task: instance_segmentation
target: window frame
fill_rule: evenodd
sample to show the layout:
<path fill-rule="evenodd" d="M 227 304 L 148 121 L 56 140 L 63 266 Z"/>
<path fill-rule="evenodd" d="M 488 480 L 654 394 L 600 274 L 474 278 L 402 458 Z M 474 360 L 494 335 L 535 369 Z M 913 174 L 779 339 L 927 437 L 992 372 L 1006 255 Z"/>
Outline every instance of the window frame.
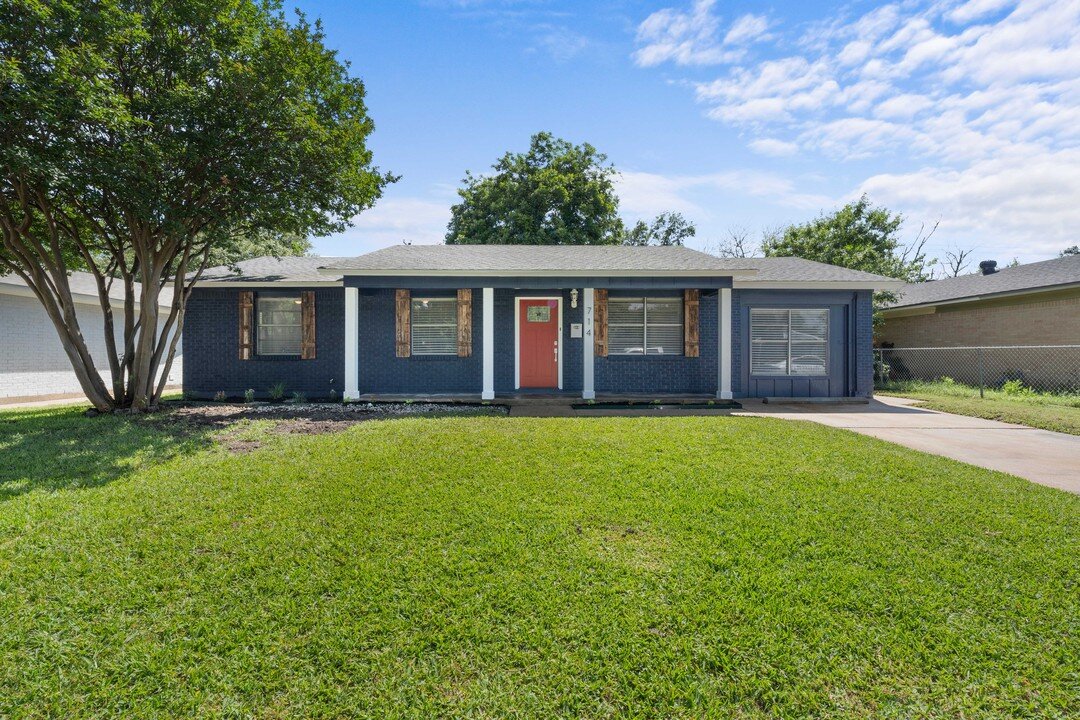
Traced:
<path fill-rule="evenodd" d="M 747 335 L 749 350 L 749 374 L 756 377 L 772 377 L 795 378 L 799 377 L 818 378 L 829 376 L 831 363 L 831 326 L 832 314 L 830 308 L 821 306 L 805 307 L 758 306 L 749 308 Z M 792 372 L 792 346 L 798 343 L 792 338 L 792 314 L 799 311 L 812 311 L 823 312 L 825 317 L 823 343 L 824 347 L 822 368 L 821 372 Z M 785 344 L 787 349 L 784 372 L 755 372 L 754 367 L 755 346 L 754 339 L 754 311 L 784 311 L 787 315 L 786 339 L 757 344 Z"/>
<path fill-rule="evenodd" d="M 303 312 L 302 308 L 303 298 L 301 293 L 271 292 L 269 293 L 255 293 L 254 341 L 255 349 L 254 356 L 269 359 L 290 359 L 301 358 L 303 351 Z M 263 341 L 260 330 L 264 327 L 295 327 L 297 334 L 295 352 L 268 352 L 263 349 Z M 273 323 L 262 323 L 262 303 L 267 300 L 274 301 L 288 301 L 296 305 L 297 325 L 281 325 Z"/>
<path fill-rule="evenodd" d="M 454 296 L 410 296 L 409 332 L 410 357 L 458 357 L 457 340 L 458 298 Z M 416 329 L 418 327 L 447 327 L 452 328 L 452 349 L 444 352 L 427 352 L 419 349 L 415 343 Z M 452 315 L 453 321 L 449 323 L 417 323 L 416 303 L 444 302 L 451 304 L 453 308 Z"/>
<path fill-rule="evenodd" d="M 609 296 L 607 300 L 608 352 L 606 357 L 621 358 L 647 357 L 658 358 L 685 358 L 685 297 L 670 295 L 642 295 L 640 296 Z M 650 302 L 673 302 L 679 304 L 678 323 L 654 323 L 654 327 L 679 327 L 679 340 L 676 344 L 677 352 L 649 352 L 649 326 L 648 307 Z M 612 327 L 621 327 L 640 328 L 642 333 L 641 352 L 623 352 L 613 351 Z M 640 322 L 612 322 L 612 304 L 629 303 L 640 300 L 642 306 Z"/>

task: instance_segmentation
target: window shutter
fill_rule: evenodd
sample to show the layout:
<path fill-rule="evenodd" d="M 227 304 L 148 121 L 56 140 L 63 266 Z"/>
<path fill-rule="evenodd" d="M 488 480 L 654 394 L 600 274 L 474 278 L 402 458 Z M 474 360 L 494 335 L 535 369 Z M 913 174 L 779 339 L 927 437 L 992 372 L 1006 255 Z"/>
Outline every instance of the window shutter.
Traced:
<path fill-rule="evenodd" d="M 316 337 L 315 314 L 315 291 L 302 291 L 301 296 L 301 360 L 312 360 L 316 358 Z"/>
<path fill-rule="evenodd" d="M 472 316 L 471 303 L 472 293 L 471 289 L 458 289 L 457 294 L 457 356 L 462 357 L 470 357 L 472 353 Z"/>
<path fill-rule="evenodd" d="M 396 357 L 410 357 L 411 343 L 410 316 L 411 306 L 410 291 L 406 289 L 396 289 Z"/>
<path fill-rule="evenodd" d="M 606 357 L 608 353 L 608 336 L 607 303 L 608 291 L 604 289 L 595 289 L 594 294 L 594 355 L 598 357 Z"/>
<path fill-rule="evenodd" d="M 238 296 L 239 306 L 239 360 L 251 360 L 253 353 L 253 317 L 254 295 L 253 291 L 240 291 Z"/>
<path fill-rule="evenodd" d="M 696 289 L 685 289 L 684 294 L 684 356 L 689 357 L 699 357 L 700 352 L 699 333 L 699 307 L 700 291 Z"/>

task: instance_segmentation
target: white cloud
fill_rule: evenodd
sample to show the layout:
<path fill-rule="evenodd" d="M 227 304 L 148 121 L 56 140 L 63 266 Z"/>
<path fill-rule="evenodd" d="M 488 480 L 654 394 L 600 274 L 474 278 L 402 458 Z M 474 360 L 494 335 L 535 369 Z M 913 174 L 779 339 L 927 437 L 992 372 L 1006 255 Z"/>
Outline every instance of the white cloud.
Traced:
<path fill-rule="evenodd" d="M 784 157 L 793 155 L 797 153 L 799 148 L 797 143 L 780 140 L 773 138 L 761 138 L 752 141 L 748 144 L 751 150 L 759 154 L 774 157 Z"/>
<path fill-rule="evenodd" d="M 930 167 L 913 172 L 876 175 L 865 180 L 858 190 L 891 207 L 904 207 L 910 214 L 930 218 L 941 218 L 940 234 L 961 233 L 978 240 L 981 247 L 998 250 L 1009 255 L 1022 254 L 1026 256 L 1054 254 L 1066 245 L 1075 243 L 1076 227 L 1080 226 L 1080 150 L 1064 150 L 1028 156 L 982 160 L 962 169 Z"/>
<path fill-rule="evenodd" d="M 633 217 L 647 217 L 666 211 L 678 211 L 695 218 L 708 217 L 710 213 L 709 207 L 717 205 L 716 197 L 726 198 L 735 195 L 769 199 L 783 206 L 802 209 L 816 209 L 833 202 L 832 198 L 820 194 L 799 192 L 792 180 L 777 174 L 747 170 L 732 171 L 695 175 L 665 175 L 638 171 L 622 172 L 617 184 L 621 210 Z"/>
<path fill-rule="evenodd" d="M 565 62 L 579 55 L 589 47 L 589 41 L 587 37 L 564 27 L 537 28 L 541 31 L 536 41 L 537 46 L 545 51 L 556 61 Z"/>
<path fill-rule="evenodd" d="M 721 19 L 712 13 L 716 0 L 695 0 L 688 10 L 665 8 L 651 14 L 637 27 L 637 39 L 641 47 L 632 55 L 639 66 L 648 67 L 670 61 L 683 66 L 724 64 L 741 61 L 745 56 L 745 45 L 768 38 L 769 20 L 763 15 L 746 14 L 738 18 L 728 29 L 722 41 L 718 39 L 721 27 Z"/>
<path fill-rule="evenodd" d="M 400 244 L 404 241 L 414 244 L 437 244 L 442 242 L 449 222 L 451 201 L 442 201 L 413 197 L 383 198 L 372 208 L 355 217 L 353 225 L 342 233 L 330 237 L 314 239 L 314 245 L 317 253 L 325 255 L 352 256 L 383 247 Z"/>
<path fill-rule="evenodd" d="M 950 21 L 960 24 L 965 24 L 1002 9 L 1013 4 L 1015 0 L 970 0 L 951 11 L 948 15 Z"/>
<path fill-rule="evenodd" d="M 864 182 L 854 181 L 852 191 L 869 191 L 877 201 L 901 203 L 897 210 L 941 213 L 944 227 L 964 228 L 1009 242 L 1047 248 L 1074 241 L 1080 197 L 1080 158 L 1075 150 L 1080 139 L 1080 0 L 968 0 L 903 0 L 854 17 L 825 18 L 805 28 L 798 37 L 776 36 L 764 61 L 729 60 L 713 80 L 690 82 L 709 118 L 741 128 L 752 151 L 776 157 L 796 153 L 819 153 L 823 163 L 874 160 L 882 169 Z M 700 23 L 711 22 L 706 37 L 714 39 L 720 22 L 712 13 L 712 3 L 694 5 Z M 847 177 L 852 170 L 838 166 L 833 177 Z M 655 63 L 677 59 L 658 56 Z"/>
<path fill-rule="evenodd" d="M 909 119 L 926 109 L 933 106 L 934 102 L 931 98 L 924 95 L 909 93 L 903 93 L 894 96 L 876 105 L 873 110 L 873 114 L 879 118 L 892 119 Z"/>
<path fill-rule="evenodd" d="M 728 45 L 741 44 L 759 40 L 767 39 L 766 32 L 769 26 L 768 18 L 760 15 L 746 14 L 737 19 L 724 37 L 724 44 Z"/>

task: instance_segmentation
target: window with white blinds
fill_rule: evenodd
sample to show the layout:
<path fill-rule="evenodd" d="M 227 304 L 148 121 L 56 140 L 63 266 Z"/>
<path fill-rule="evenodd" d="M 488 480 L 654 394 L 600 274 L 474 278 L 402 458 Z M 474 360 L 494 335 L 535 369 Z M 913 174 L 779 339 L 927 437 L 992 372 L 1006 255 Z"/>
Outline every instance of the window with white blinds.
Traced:
<path fill-rule="evenodd" d="M 300 296 L 259 296 L 257 301 L 258 305 L 257 332 L 257 354 L 266 356 L 301 355 L 302 333 L 302 302 Z"/>
<path fill-rule="evenodd" d="M 750 355 L 751 373 L 759 375 L 824 375 L 828 373 L 828 309 L 796 309 L 750 308 Z"/>
<path fill-rule="evenodd" d="M 646 297 L 632 298 L 608 297 L 607 312 L 609 355 L 682 355 L 684 350 L 683 313 L 683 299 L 678 297 Z"/>
<path fill-rule="evenodd" d="M 411 354 L 416 355 L 457 355 L 457 298 L 413 298 L 411 302 Z"/>

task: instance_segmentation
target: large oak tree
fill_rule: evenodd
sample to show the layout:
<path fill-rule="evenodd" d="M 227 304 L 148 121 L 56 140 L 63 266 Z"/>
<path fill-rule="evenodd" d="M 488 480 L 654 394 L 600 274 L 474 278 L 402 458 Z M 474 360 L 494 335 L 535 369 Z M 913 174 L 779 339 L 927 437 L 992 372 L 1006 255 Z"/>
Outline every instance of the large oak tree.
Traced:
<path fill-rule="evenodd" d="M 281 238 L 323 234 L 343 228 L 351 217 L 370 206 L 393 178 L 374 167 L 366 142 L 373 128 L 364 103 L 364 87 L 324 44 L 321 27 L 299 15 L 290 22 L 275 2 L 235 0 L 0 0 L 0 273 L 14 272 L 28 284 L 51 318 L 86 395 L 99 410 L 152 408 L 162 391 L 183 325 L 185 303 L 193 283 L 211 260 L 281 246 Z M 67 280 L 70 270 L 88 270 L 96 279 L 104 318 L 108 369 L 103 380 L 85 342 Z M 108 295 L 112 285 L 123 288 L 122 317 L 116 318 Z M 159 313 L 159 299 L 166 288 L 173 294 L 168 312 Z"/>

